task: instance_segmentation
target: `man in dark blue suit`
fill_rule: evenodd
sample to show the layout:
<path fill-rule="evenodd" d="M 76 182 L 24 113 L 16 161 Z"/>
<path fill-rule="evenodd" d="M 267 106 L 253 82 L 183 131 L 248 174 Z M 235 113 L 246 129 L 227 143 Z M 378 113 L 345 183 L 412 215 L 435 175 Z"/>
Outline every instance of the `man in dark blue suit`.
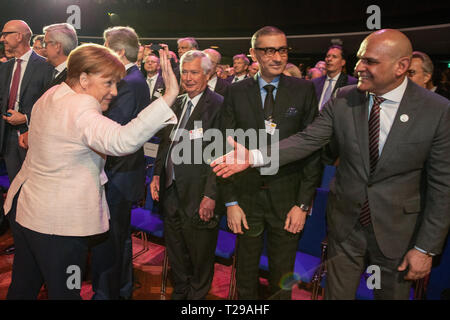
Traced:
<path fill-rule="evenodd" d="M 32 32 L 26 22 L 19 20 L 12 20 L 7 22 L 4 26 L 0 37 L 0 41 L 4 43 L 5 50 L 15 57 L 0 65 L 0 107 L 1 111 L 0 128 L 0 152 L 3 156 L 5 163 L 9 180 L 11 182 L 19 171 L 26 156 L 26 150 L 20 147 L 18 141 L 19 135 L 27 131 L 32 109 L 34 104 L 45 91 L 47 83 L 51 81 L 52 73 L 52 67 L 46 62 L 44 58 L 35 53 L 30 47 L 30 40 L 32 36 Z M 3 253 L 10 254 L 14 252 L 15 246 L 10 246 Z M 3 215 L 0 216 L 0 223 L 4 231 L 8 222 L 2 223 Z"/>
<path fill-rule="evenodd" d="M 92 283 L 94 294 L 93 299 L 108 299 L 131 298 L 133 285 L 132 250 L 130 227 L 130 216 L 133 203 L 142 198 L 144 194 L 145 176 L 145 159 L 142 147 L 136 153 L 122 157 L 107 157 L 105 169 L 108 179 L 106 186 L 106 196 L 110 212 L 110 228 L 102 242 L 92 248 Z M 138 113 L 150 103 L 149 89 L 144 77 L 135 64 L 139 48 L 138 36 L 131 27 L 115 27 L 104 31 L 105 45 L 118 53 L 128 73 L 118 84 L 118 93 L 111 103 L 105 116 L 123 125 L 136 117 Z"/>
<path fill-rule="evenodd" d="M 34 104 L 45 91 L 47 83 L 51 81 L 52 73 L 52 67 L 46 62 L 44 58 L 35 53 L 30 47 L 30 40 L 32 36 L 32 32 L 26 22 L 19 20 L 11 20 L 4 25 L 0 39 L 4 44 L 5 50 L 13 54 L 14 58 L 5 63 L 0 65 L 0 95 L 2 118 L 0 121 L 0 146 L 5 162 L 9 179 L 12 181 L 20 169 L 26 154 L 26 150 L 20 147 L 18 143 L 18 135 L 27 131 L 32 109 Z"/>
<path fill-rule="evenodd" d="M 328 101 L 335 91 L 339 88 L 357 83 L 357 79 L 344 73 L 343 69 L 346 63 L 344 51 L 343 47 L 339 45 L 332 45 L 328 50 L 325 58 L 326 68 L 326 75 L 312 80 L 314 84 L 318 102 L 319 102 L 319 110 L 321 110 L 323 105 Z"/>

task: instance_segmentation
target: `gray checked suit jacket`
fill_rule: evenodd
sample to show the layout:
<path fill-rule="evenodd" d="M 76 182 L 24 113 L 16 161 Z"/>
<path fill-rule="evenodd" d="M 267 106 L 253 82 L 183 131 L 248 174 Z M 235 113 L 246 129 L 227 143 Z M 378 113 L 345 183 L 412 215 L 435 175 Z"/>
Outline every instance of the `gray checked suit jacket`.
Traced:
<path fill-rule="evenodd" d="M 287 163 L 303 158 L 327 143 L 334 134 L 339 150 L 340 163 L 337 169 L 335 181 L 331 183 L 327 214 L 329 235 L 339 242 L 344 241 L 357 223 L 363 203 L 368 195 L 373 227 L 378 245 L 385 256 L 389 258 L 399 258 L 415 245 L 422 249 L 437 254 L 441 252 L 450 224 L 450 101 L 421 87 L 408 80 L 408 84 L 378 162 L 375 172 L 370 176 L 368 137 L 368 94 L 358 91 L 355 85 L 342 88 L 334 99 L 329 101 L 318 118 L 304 131 L 280 141 L 280 166 Z M 409 116 L 407 121 L 401 121 L 400 116 L 405 114 Z"/>

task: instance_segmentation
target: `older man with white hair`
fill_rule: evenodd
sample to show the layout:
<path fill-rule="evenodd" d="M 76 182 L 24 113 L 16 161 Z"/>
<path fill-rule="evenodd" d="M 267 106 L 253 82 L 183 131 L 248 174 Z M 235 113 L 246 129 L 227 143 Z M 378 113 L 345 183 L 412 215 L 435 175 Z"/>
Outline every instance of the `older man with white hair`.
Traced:
<path fill-rule="evenodd" d="M 223 101 L 223 97 L 207 88 L 208 78 L 212 68 L 212 63 L 205 53 L 193 49 L 183 54 L 181 60 L 181 84 L 185 93 L 178 97 L 172 108 L 180 120 L 179 125 L 168 127 L 163 131 L 160 145 L 155 165 L 155 172 L 151 185 L 151 193 L 154 200 L 161 200 L 164 214 L 164 234 L 169 260 L 173 274 L 173 283 L 174 290 L 172 296 L 174 300 L 186 299 L 193 300 L 205 298 L 211 286 L 214 272 L 214 259 L 218 233 L 218 211 L 216 185 L 216 178 L 208 164 L 204 162 L 197 163 L 198 153 L 203 151 L 206 145 L 202 143 L 203 133 L 212 128 L 219 128 L 219 116 Z M 176 158 L 182 142 L 185 151 L 189 149 L 189 162 L 177 163 Z M 199 141 L 201 150 L 195 149 Z"/>

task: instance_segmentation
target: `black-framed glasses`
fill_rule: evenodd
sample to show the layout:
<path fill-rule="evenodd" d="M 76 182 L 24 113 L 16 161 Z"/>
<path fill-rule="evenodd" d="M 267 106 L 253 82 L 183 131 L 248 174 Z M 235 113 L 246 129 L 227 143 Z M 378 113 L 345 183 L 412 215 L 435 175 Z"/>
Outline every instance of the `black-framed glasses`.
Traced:
<path fill-rule="evenodd" d="M 257 48 L 253 48 L 257 50 L 264 51 L 265 56 L 273 56 L 277 52 L 282 56 L 286 56 L 290 50 L 292 48 L 286 47 L 281 47 L 277 49 L 278 48 L 270 47 L 261 48 L 255 47 Z"/>
<path fill-rule="evenodd" d="M 5 37 L 10 34 L 16 33 L 20 33 L 16 31 L 11 31 L 9 32 L 2 32 L 0 33 L 0 37 Z"/>
<path fill-rule="evenodd" d="M 57 42 L 55 41 L 42 41 L 42 46 L 43 48 L 47 48 L 48 44 L 55 43 Z"/>

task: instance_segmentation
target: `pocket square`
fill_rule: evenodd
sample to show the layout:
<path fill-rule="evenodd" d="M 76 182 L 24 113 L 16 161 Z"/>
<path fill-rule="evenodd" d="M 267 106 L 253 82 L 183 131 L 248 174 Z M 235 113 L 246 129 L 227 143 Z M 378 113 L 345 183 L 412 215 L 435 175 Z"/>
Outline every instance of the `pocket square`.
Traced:
<path fill-rule="evenodd" d="M 286 112 L 285 115 L 287 117 L 295 116 L 298 112 L 298 110 L 294 107 L 289 107 Z"/>

